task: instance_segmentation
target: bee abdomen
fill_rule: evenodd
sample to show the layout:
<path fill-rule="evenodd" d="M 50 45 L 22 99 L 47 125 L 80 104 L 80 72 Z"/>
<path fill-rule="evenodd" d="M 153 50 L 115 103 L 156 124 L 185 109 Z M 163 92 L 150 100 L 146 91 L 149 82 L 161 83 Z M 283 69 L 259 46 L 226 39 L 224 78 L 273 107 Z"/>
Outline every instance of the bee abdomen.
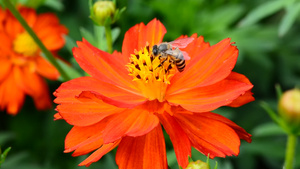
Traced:
<path fill-rule="evenodd" d="M 179 72 L 182 72 L 184 70 L 185 66 L 185 60 L 176 60 L 176 65 Z"/>

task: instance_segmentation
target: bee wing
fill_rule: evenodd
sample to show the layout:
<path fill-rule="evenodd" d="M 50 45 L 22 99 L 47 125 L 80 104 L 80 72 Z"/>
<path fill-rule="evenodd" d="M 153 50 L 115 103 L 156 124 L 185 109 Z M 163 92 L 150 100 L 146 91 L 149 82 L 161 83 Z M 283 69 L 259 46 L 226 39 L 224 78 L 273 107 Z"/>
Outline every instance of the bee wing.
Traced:
<path fill-rule="evenodd" d="M 181 51 L 185 60 L 190 60 L 190 58 L 187 52 L 183 51 Z"/>
<path fill-rule="evenodd" d="M 187 52 L 183 51 L 180 50 L 181 53 L 183 54 L 184 60 L 190 60 L 190 58 Z M 168 50 L 164 52 L 165 54 L 170 55 L 174 55 L 174 54 L 173 50 Z"/>
<path fill-rule="evenodd" d="M 195 39 L 192 37 L 188 37 L 186 38 L 176 39 L 176 40 L 169 42 L 172 46 L 172 47 L 176 48 L 176 47 L 180 48 L 184 48 Z"/>

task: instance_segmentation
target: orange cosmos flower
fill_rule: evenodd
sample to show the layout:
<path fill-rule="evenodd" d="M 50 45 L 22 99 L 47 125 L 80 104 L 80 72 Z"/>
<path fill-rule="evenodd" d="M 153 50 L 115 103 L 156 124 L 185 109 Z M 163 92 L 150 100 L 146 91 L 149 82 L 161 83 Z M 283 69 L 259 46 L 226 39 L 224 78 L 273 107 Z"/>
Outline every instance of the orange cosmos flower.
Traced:
<path fill-rule="evenodd" d="M 42 77 L 45 77 L 52 80 L 57 80 L 59 76 L 59 71 L 41 56 L 41 51 L 30 36 L 15 18 L 8 10 L 4 10 L 0 7 L 0 38 L 2 42 L 0 46 L 0 109 L 2 110 L 6 109 L 8 113 L 13 115 L 17 114 L 23 104 L 26 94 L 30 95 L 33 98 L 36 108 L 40 110 L 51 108 L 51 100 L 49 90 L 45 81 Z M 48 49 L 53 52 L 63 47 L 65 42 L 62 35 L 67 33 L 67 29 L 63 26 L 59 24 L 58 18 L 54 14 L 48 13 L 37 15 L 35 11 L 32 9 L 24 7 L 17 8 L 23 17 Z"/>
<path fill-rule="evenodd" d="M 78 47 L 73 49 L 74 56 L 80 65 L 92 77 L 82 77 L 63 83 L 55 92 L 58 114 L 54 115 L 56 119 L 63 119 L 74 126 L 67 136 L 65 142 L 65 153 L 74 151 L 73 156 L 83 155 L 95 151 L 79 165 L 88 166 L 99 159 L 117 146 L 116 162 L 120 169 L 130 168 L 139 169 L 153 168 L 158 169 L 167 169 L 166 149 L 161 125 L 163 126 L 172 141 L 179 165 L 185 168 L 188 164 L 188 156 L 191 156 L 191 146 L 206 155 L 210 154 L 211 158 L 239 155 L 240 138 L 251 143 L 251 136 L 242 128 L 223 116 L 209 112 L 221 106 L 240 106 L 254 99 L 250 90 L 253 86 L 245 76 L 232 71 L 237 59 L 238 51 L 232 44 L 229 39 L 225 39 L 215 45 L 211 46 L 203 41 L 203 37 L 197 37 L 196 33 L 192 35 L 194 39 L 183 51 L 188 53 L 191 58 L 187 63 L 183 72 L 178 72 L 174 63 L 168 60 L 161 66 L 159 57 L 152 56 L 152 46 L 161 43 L 166 30 L 160 22 L 154 19 L 146 26 L 142 23 L 131 28 L 125 35 L 123 43 L 122 53 L 115 52 L 110 54 L 95 48 L 85 40 L 77 43 Z"/>

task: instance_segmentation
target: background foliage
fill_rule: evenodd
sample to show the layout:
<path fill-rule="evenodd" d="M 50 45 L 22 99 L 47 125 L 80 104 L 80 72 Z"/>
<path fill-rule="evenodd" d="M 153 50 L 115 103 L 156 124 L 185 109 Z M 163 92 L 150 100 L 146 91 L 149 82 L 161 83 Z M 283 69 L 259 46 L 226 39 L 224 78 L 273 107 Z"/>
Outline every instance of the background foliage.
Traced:
<path fill-rule="evenodd" d="M 120 51 L 124 34 L 131 26 L 141 22 L 147 23 L 154 18 L 158 18 L 168 30 L 164 40 L 170 41 L 183 34 L 190 35 L 194 33 L 204 36 L 205 41 L 214 44 L 223 39 L 229 37 L 235 42 L 240 52 L 235 71 L 242 73 L 247 76 L 254 85 L 253 91 L 256 101 L 238 108 L 221 108 L 215 111 L 229 118 L 244 128 L 253 135 L 253 142 L 249 144 L 242 140 L 241 151 L 239 157 L 217 158 L 210 162 L 218 161 L 218 169 L 231 169 L 235 168 L 250 169 L 276 169 L 282 168 L 284 158 L 286 138 L 282 132 L 272 121 L 260 105 L 263 100 L 277 110 L 277 100 L 274 85 L 279 83 L 284 91 L 300 84 L 300 39 L 299 35 L 300 23 L 300 2 L 293 0 L 214 0 L 210 1 L 200 0 L 131 0 L 123 1 L 119 0 L 117 4 L 118 8 L 126 7 L 126 10 L 118 21 L 112 26 L 115 30 L 115 40 L 114 49 Z M 22 110 L 16 117 L 10 116 L 4 112 L 0 112 L 0 145 L 3 150 L 8 147 L 13 147 L 1 167 L 5 169 L 71 169 L 84 168 L 76 166 L 86 157 L 71 157 L 71 154 L 63 154 L 64 138 L 71 127 L 65 121 L 53 121 L 54 110 L 39 112 L 35 110 L 32 100 L 28 97 Z M 88 18 L 89 14 L 88 0 L 61 1 L 57 0 L 21 0 L 18 2 L 27 3 L 37 8 L 38 12 L 54 12 L 61 19 L 61 23 L 67 26 L 69 30 L 66 47 L 59 52 L 60 56 L 69 61 L 80 71 L 69 50 L 75 45 L 74 40 L 80 40 L 83 36 L 88 39 L 102 38 L 100 34 L 96 37 L 93 33 L 93 22 Z M 117 168 L 114 159 L 115 150 L 96 163 L 91 165 L 90 168 Z M 178 168 L 170 140 L 166 136 L 169 164 L 172 168 Z M 52 92 L 59 86 L 61 82 L 48 81 Z M 202 159 L 207 159 L 198 152 L 193 150 L 193 160 Z M 296 160 L 296 168 L 300 168 L 300 160 Z M 299 145 L 296 159 L 300 159 Z"/>

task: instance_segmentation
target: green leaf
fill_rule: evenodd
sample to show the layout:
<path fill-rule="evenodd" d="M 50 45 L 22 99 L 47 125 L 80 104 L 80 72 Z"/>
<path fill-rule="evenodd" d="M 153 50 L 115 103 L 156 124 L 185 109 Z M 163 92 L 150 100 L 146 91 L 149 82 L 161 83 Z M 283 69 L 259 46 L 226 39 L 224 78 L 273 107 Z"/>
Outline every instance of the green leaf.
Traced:
<path fill-rule="evenodd" d="M 111 32 L 112 36 L 112 42 L 114 43 L 119 36 L 121 31 L 121 29 L 119 28 L 114 28 L 114 30 L 113 28 Z"/>
<path fill-rule="evenodd" d="M 270 122 L 272 123 L 268 123 L 260 125 L 253 130 L 252 133 L 254 136 L 259 137 L 264 137 L 280 135 L 285 135 L 285 133 L 276 123 Z"/>
<path fill-rule="evenodd" d="M 2 153 L 0 148 L 0 167 L 2 163 L 4 163 L 5 160 L 9 151 L 11 150 L 11 147 L 9 147 L 5 150 L 4 151 L 3 153 Z"/>
<path fill-rule="evenodd" d="M 264 18 L 275 13 L 281 9 L 285 6 L 286 2 L 285 0 L 275 0 L 273 1 L 269 1 L 263 4 L 262 4 L 249 13 L 239 24 L 239 26 L 247 26 L 251 25 Z"/>
<path fill-rule="evenodd" d="M 94 46 L 98 45 L 97 44 L 97 42 L 94 36 L 91 32 L 86 29 L 82 27 L 80 29 L 81 36 L 84 38 L 90 43 Z"/>
<path fill-rule="evenodd" d="M 72 54 L 74 53 L 72 51 L 73 47 L 77 46 L 75 40 L 73 40 L 70 36 L 66 35 L 65 37 L 66 43 L 65 45 L 68 51 Z"/>
<path fill-rule="evenodd" d="M 0 145 L 1 145 L 12 139 L 14 137 L 15 137 L 14 133 L 10 132 L 1 132 L 0 135 Z"/>
<path fill-rule="evenodd" d="M 81 75 L 77 70 L 76 70 L 65 62 L 59 59 L 57 59 L 58 64 L 64 69 L 68 76 L 69 77 L 72 79 L 74 79 L 82 76 Z M 63 81 L 62 77 L 60 77 L 59 80 L 62 81 Z"/>
<path fill-rule="evenodd" d="M 104 34 L 105 36 L 105 27 L 103 26 L 99 26 L 95 25 L 94 28 L 94 33 L 96 40 L 97 44 L 96 47 L 104 51 L 107 51 L 107 44 Z"/>
<path fill-rule="evenodd" d="M 299 13 L 300 9 L 300 3 L 299 3 L 291 5 L 287 8 L 286 13 L 283 17 L 283 18 L 280 23 L 278 33 L 279 37 L 281 37 L 285 35 L 289 30 L 292 26 L 296 19 Z"/>
<path fill-rule="evenodd" d="M 45 1 L 44 5 L 48 6 L 58 11 L 63 11 L 64 7 L 62 3 L 62 1 L 58 0 L 45 0 Z"/>

